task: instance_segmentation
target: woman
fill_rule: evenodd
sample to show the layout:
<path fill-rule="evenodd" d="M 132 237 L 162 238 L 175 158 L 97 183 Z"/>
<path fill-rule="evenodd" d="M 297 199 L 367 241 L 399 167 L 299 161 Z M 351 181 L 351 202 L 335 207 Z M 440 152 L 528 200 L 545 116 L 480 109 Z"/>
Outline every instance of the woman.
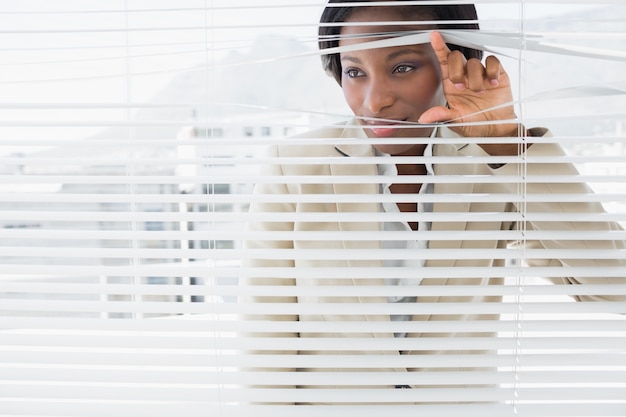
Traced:
<path fill-rule="evenodd" d="M 522 212 L 516 201 L 480 200 L 479 195 L 518 195 L 518 184 L 497 180 L 498 176 L 519 175 L 520 163 L 503 163 L 502 156 L 533 156 L 564 155 L 558 145 L 532 142 L 532 137 L 547 135 L 546 129 L 528 129 L 516 121 L 509 77 L 498 59 L 489 55 L 482 64 L 480 51 L 445 44 L 437 29 L 477 29 L 475 6 L 468 5 L 388 6 L 326 7 L 320 22 L 320 49 L 340 48 L 323 57 L 324 68 L 337 80 L 355 117 L 349 124 L 318 130 L 302 137 L 343 139 L 336 144 L 300 146 L 280 145 L 269 148 L 268 157 L 303 157 L 341 159 L 347 163 L 271 165 L 265 168 L 262 175 L 287 178 L 318 176 L 381 176 L 380 183 L 296 183 L 292 181 L 258 184 L 255 193 L 286 196 L 276 202 L 256 202 L 251 205 L 252 220 L 257 213 L 283 213 L 284 222 L 250 221 L 250 230 L 262 232 L 329 232 L 328 240 L 268 239 L 247 241 L 246 248 L 286 254 L 278 259 L 247 258 L 243 265 L 250 268 L 283 267 L 294 273 L 289 277 L 265 277 L 259 270 L 241 282 L 247 286 L 331 286 L 331 290 L 317 295 L 285 295 L 249 297 L 245 303 L 295 303 L 321 306 L 330 303 L 347 303 L 345 313 L 318 311 L 307 314 L 251 314 L 246 319 L 328 323 L 346 321 L 362 324 L 388 322 L 390 331 L 375 330 L 343 334 L 330 330 L 276 332 L 259 330 L 254 336 L 277 337 L 323 338 L 351 337 L 414 340 L 410 349 L 388 349 L 377 352 L 383 355 L 465 354 L 479 351 L 424 348 L 420 340 L 445 337 L 491 337 L 491 333 L 454 330 L 449 333 L 416 332 L 408 324 L 442 321 L 456 322 L 499 319 L 497 315 L 419 310 L 420 314 L 354 314 L 349 309 L 362 303 L 481 303 L 502 301 L 498 295 L 420 296 L 420 287 L 447 285 L 502 285 L 503 277 L 485 276 L 466 277 L 460 271 L 505 267 L 505 260 L 488 255 L 516 243 L 496 236 L 515 230 L 612 230 L 620 227 L 609 222 L 587 223 L 573 222 L 567 213 L 602 212 L 601 205 L 593 203 L 525 203 L 525 212 L 563 213 L 563 221 L 526 221 L 522 225 L 494 214 Z M 326 355 L 339 354 L 349 355 L 372 354 L 372 350 L 308 350 L 258 351 L 285 354 L 285 365 L 276 371 L 354 371 L 354 367 L 292 366 L 288 354 Z M 603 241 L 527 241 L 521 242 L 529 249 L 624 248 L 623 242 Z M 351 48 L 360 44 L 418 31 L 432 31 L 429 44 L 392 46 L 372 49 Z M 391 259 L 383 255 L 387 249 L 426 250 L 430 251 L 458 249 L 459 256 L 442 259 Z M 561 259 L 524 259 L 532 266 L 596 266 L 625 265 L 621 260 Z M 585 184 L 526 184 L 526 194 L 591 193 Z M 359 221 L 341 217 L 341 213 L 414 213 L 408 221 Z M 574 167 L 568 164 L 527 164 L 528 175 L 577 175 Z M 407 291 L 399 296 L 359 296 L 348 291 L 363 286 L 406 286 Z M 383 267 L 407 269 L 414 272 L 397 278 L 348 276 L 350 269 L 373 270 Z M 366 231 L 380 237 L 386 232 L 407 232 L 414 237 L 404 240 L 353 240 L 333 237 Z M 372 195 L 371 201 L 359 203 L 297 199 L 297 195 Z M 326 259 L 304 259 L 293 257 L 290 250 L 322 249 L 333 255 Z M 610 278 L 547 278 L 561 284 L 618 282 Z M 439 182 L 431 179 L 439 176 L 492 177 L 489 182 Z M 337 278 L 325 277 L 314 278 L 298 273 L 313 268 L 340 271 Z M 380 259 L 350 259 L 355 250 L 369 250 L 381 254 Z M 376 369 L 401 374 L 423 368 L 401 366 Z M 601 294 L 576 297 L 580 301 L 619 299 Z M 452 233 L 452 238 L 425 239 L 422 232 Z M 467 240 L 462 237 L 472 231 L 484 231 L 488 238 Z M 390 388 L 415 388 L 428 383 L 389 383 Z M 298 221 L 298 213 L 320 213 L 315 221 Z M 457 200 L 439 202 L 427 196 L 458 195 Z M 385 161 L 389 157 L 408 157 L 411 162 L 391 164 Z M 380 163 L 350 163 L 360 158 L 380 157 Z M 463 249 L 479 250 L 481 258 L 461 256 Z M 446 215 L 449 220 L 427 220 L 430 212 Z M 452 158 L 450 163 L 430 163 L 429 157 Z M 347 144 L 346 138 L 368 139 L 365 144 Z M 374 196 L 399 196 L 391 203 Z M 475 140 L 464 143 L 464 138 L 486 138 L 484 145 Z M 451 271 L 443 279 L 431 271 Z M 473 162 L 492 156 L 493 163 Z M 463 21 L 450 26 L 434 22 Z M 410 194 L 426 198 L 401 198 Z M 477 369 L 467 365 L 461 369 L 469 371 Z M 346 252 L 345 260 L 334 255 Z"/>

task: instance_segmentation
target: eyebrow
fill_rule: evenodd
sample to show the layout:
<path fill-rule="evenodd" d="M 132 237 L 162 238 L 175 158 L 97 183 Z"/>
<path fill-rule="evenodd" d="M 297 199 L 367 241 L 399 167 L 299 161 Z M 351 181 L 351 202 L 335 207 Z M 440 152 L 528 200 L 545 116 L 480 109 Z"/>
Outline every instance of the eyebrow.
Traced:
<path fill-rule="evenodd" d="M 386 60 L 394 59 L 400 57 L 404 55 L 414 54 L 419 55 L 423 55 L 426 53 L 421 50 L 409 48 L 405 48 L 397 51 L 395 51 L 386 56 Z M 340 58 L 341 61 L 350 61 L 356 63 L 360 63 L 361 61 L 359 58 L 351 55 L 345 55 Z"/>

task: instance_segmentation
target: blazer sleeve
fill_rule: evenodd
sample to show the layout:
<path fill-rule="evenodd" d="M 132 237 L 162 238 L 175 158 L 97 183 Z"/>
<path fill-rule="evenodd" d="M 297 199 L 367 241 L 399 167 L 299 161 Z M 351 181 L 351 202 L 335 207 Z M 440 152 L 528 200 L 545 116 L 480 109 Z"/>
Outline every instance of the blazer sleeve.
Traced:
<path fill-rule="evenodd" d="M 527 201 L 525 208 L 526 213 L 548 213 L 554 215 L 550 221 L 541 221 L 531 218 L 522 225 L 517 223 L 518 228 L 523 226 L 527 231 L 540 232 L 553 232 L 561 234 L 561 238 L 543 238 L 521 242 L 526 249 L 539 250 L 576 250 L 579 254 L 587 250 L 592 250 L 590 257 L 576 256 L 550 259 L 536 257 L 527 259 L 528 265 L 536 267 L 578 267 L 597 268 L 600 276 L 566 276 L 558 278 L 552 277 L 546 279 L 559 284 L 611 284 L 622 285 L 626 284 L 625 277 L 602 276 L 602 271 L 612 268 L 626 268 L 626 260 L 618 257 L 605 259 L 593 256 L 593 253 L 624 250 L 626 246 L 624 240 L 611 238 L 612 233 L 624 230 L 617 222 L 603 220 L 602 216 L 605 211 L 601 203 L 589 200 L 584 197 L 593 194 L 593 190 L 584 182 L 544 182 L 528 181 L 526 185 L 527 195 L 545 195 L 544 201 Z M 498 175 L 516 175 L 524 168 L 528 179 L 536 175 L 577 176 L 580 174 L 571 163 L 542 163 L 532 162 L 534 156 L 565 156 L 563 149 L 556 144 L 544 143 L 535 143 L 526 152 L 529 162 L 523 167 L 518 164 L 508 164 L 494 171 Z M 626 296 L 598 294 L 574 296 L 577 301 L 626 301 Z M 580 236 L 586 232 L 592 232 L 596 235 L 606 235 L 606 239 L 595 240 L 587 240 Z M 580 214 L 594 214 L 598 215 L 596 220 L 580 220 Z M 515 193 L 513 188 L 508 192 Z M 570 198 L 577 195 L 581 198 Z M 518 184 L 510 184 L 511 188 Z M 516 210 L 521 210 L 518 204 Z"/>

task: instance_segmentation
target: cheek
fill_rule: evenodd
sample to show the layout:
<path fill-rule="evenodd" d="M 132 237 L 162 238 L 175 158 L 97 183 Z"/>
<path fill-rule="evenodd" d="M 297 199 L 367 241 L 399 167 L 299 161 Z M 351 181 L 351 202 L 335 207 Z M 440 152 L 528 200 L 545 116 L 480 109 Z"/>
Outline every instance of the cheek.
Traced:
<path fill-rule="evenodd" d="M 348 105 L 352 111 L 356 113 L 356 112 L 360 107 L 361 100 L 361 96 L 359 90 L 355 86 L 348 82 L 344 81 L 342 84 L 342 89 L 345 100 Z"/>
<path fill-rule="evenodd" d="M 413 88 L 405 90 L 406 93 L 405 98 L 417 107 L 430 107 L 434 105 L 441 105 L 445 103 L 440 77 L 436 71 L 432 71 L 425 77 L 420 78 L 419 82 L 412 85 Z"/>

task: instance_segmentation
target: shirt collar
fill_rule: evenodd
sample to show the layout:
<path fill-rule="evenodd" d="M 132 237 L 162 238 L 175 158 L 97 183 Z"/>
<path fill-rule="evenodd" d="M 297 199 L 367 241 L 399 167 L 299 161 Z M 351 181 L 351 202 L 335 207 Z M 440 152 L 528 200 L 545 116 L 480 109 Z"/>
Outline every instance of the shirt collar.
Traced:
<path fill-rule="evenodd" d="M 378 165 L 378 169 L 379 175 L 390 176 L 394 176 L 398 175 L 396 165 L 388 162 L 381 158 L 381 161 Z M 434 175 L 434 170 L 432 164 L 431 159 L 433 152 L 433 143 L 428 143 L 424 151 L 424 157 L 426 157 L 425 165 L 427 173 L 427 175 Z M 384 158 L 390 157 L 390 155 L 386 153 L 381 152 L 375 149 L 375 155 Z M 432 133 L 430 137 L 433 138 L 437 136 L 437 132 L 438 128 L 435 128 Z"/>

